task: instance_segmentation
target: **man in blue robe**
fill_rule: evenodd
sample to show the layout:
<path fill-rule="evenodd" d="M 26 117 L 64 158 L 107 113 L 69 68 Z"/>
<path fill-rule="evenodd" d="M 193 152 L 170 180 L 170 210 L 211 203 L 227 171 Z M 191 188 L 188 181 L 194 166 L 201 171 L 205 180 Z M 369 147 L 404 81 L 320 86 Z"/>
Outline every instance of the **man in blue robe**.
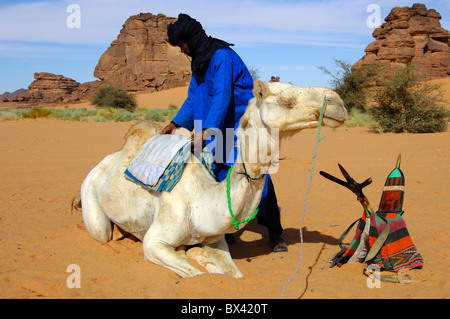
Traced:
<path fill-rule="evenodd" d="M 221 141 L 216 143 L 214 151 L 214 172 L 218 181 L 224 180 L 230 167 L 235 163 L 238 153 L 236 142 L 237 138 L 233 130 L 238 129 L 239 121 L 247 108 L 249 100 L 253 97 L 253 79 L 241 58 L 229 47 L 233 44 L 207 36 L 200 23 L 186 14 L 179 14 L 178 20 L 168 26 L 168 37 L 171 45 L 180 47 L 181 51 L 191 57 L 192 77 L 188 91 L 188 96 L 177 114 L 170 124 L 163 129 L 162 134 L 172 134 L 176 128 L 183 127 L 190 131 L 194 130 L 193 138 L 194 153 L 204 147 L 206 140 L 211 138 L 215 131 L 220 131 Z M 257 217 L 258 223 L 268 227 L 271 247 L 274 252 L 286 251 L 287 247 L 281 236 L 283 231 L 280 221 L 280 215 L 273 184 L 269 175 L 267 177 Z M 232 234 L 226 236 L 228 243 L 233 240 Z"/>

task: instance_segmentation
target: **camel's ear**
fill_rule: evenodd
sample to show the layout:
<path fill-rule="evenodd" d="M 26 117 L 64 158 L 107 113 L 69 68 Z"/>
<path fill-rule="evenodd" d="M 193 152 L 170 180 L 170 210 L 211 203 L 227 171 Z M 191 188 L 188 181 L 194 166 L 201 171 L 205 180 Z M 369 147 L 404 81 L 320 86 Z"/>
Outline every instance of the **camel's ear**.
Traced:
<path fill-rule="evenodd" d="M 254 83 L 253 93 L 256 98 L 260 100 L 262 100 L 269 96 L 270 94 L 270 92 L 268 84 L 264 82 L 257 80 L 255 80 Z"/>

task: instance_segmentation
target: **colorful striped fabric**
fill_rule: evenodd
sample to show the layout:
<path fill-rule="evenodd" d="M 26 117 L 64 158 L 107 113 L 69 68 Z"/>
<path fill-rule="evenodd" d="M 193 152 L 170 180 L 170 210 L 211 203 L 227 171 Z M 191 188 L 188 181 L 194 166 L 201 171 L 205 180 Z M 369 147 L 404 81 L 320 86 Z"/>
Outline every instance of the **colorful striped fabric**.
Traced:
<path fill-rule="evenodd" d="M 368 249 L 370 249 L 366 255 L 375 256 L 369 260 L 364 260 L 366 263 L 378 265 L 382 270 L 393 271 L 397 271 L 403 268 L 413 269 L 414 268 L 423 268 L 423 258 L 417 250 L 411 238 L 402 215 L 404 213 L 402 209 L 405 189 L 405 180 L 404 175 L 398 165 L 388 176 L 383 189 L 378 211 L 371 214 L 369 221 L 370 225 L 368 238 Z M 340 252 L 333 256 L 331 267 L 336 265 L 340 268 L 343 264 L 347 263 L 361 245 L 367 245 L 361 238 L 366 225 L 366 212 L 364 212 L 362 217 L 356 221 L 342 234 L 339 244 L 341 248 Z M 351 243 L 347 246 L 342 244 L 345 237 L 356 222 L 358 222 L 357 230 Z M 387 233 L 387 238 L 384 239 L 385 234 L 384 229 Z"/>
<path fill-rule="evenodd" d="M 395 168 L 389 175 L 386 180 L 382 195 L 380 202 L 378 211 L 381 212 L 404 213 L 402 211 L 404 192 L 405 179 L 403 173 L 400 168 Z"/>
<path fill-rule="evenodd" d="M 372 261 L 374 263 L 381 267 L 382 270 L 396 271 L 402 268 L 419 268 L 423 267 L 423 261 L 422 257 L 414 245 L 407 229 L 405 221 L 400 213 L 377 212 L 371 219 L 371 222 L 369 234 L 369 245 L 372 247 L 381 233 L 385 228 L 387 223 L 389 226 L 389 235 L 380 250 Z"/>
<path fill-rule="evenodd" d="M 380 235 L 387 225 L 389 225 L 389 234 L 384 244 L 373 260 L 373 262 L 385 270 L 396 271 L 402 268 L 419 268 L 423 267 L 423 261 L 422 257 L 416 248 L 407 229 L 403 216 L 402 205 L 403 205 L 405 180 L 403 172 L 398 166 L 389 174 L 384 187 L 378 210 L 373 217 L 372 215 L 369 233 L 369 244 L 372 248 Z"/>
<path fill-rule="evenodd" d="M 347 230 L 342 234 L 339 240 L 339 245 L 341 249 L 338 253 L 333 256 L 332 261 L 330 268 L 336 265 L 339 267 L 348 262 L 353 255 L 361 244 L 361 238 L 366 225 L 366 215 L 364 211 L 361 218 L 357 220 L 349 226 Z M 346 236 L 357 222 L 357 226 L 355 235 L 351 242 L 348 246 L 343 244 L 343 242 Z"/>

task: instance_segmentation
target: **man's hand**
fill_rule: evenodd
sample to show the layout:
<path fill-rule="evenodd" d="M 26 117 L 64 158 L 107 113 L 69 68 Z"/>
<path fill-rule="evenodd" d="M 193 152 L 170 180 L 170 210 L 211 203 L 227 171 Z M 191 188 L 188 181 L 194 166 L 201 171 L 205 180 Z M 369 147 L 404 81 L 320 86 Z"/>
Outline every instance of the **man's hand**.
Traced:
<path fill-rule="evenodd" d="M 177 127 L 176 128 L 175 124 L 171 123 L 170 124 L 163 128 L 163 129 L 160 134 L 162 135 L 167 134 L 173 134 Z"/>
<path fill-rule="evenodd" d="M 194 154 L 201 153 L 201 152 L 205 145 L 206 141 L 208 138 L 209 137 L 207 132 L 208 131 L 204 130 L 200 132 L 197 132 L 191 135 L 191 139 L 193 140 L 192 147 L 192 151 Z"/>

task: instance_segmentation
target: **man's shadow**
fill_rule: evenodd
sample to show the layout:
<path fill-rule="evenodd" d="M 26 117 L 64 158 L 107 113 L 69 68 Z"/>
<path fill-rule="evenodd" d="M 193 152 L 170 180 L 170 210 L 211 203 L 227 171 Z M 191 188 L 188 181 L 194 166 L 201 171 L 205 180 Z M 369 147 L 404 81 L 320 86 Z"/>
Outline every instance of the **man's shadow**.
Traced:
<path fill-rule="evenodd" d="M 253 257 L 271 254 L 272 252 L 269 242 L 269 236 L 267 227 L 260 225 L 254 220 L 246 225 L 245 228 L 241 229 L 234 234 L 235 242 L 228 245 L 231 255 L 233 259 L 249 259 Z M 310 231 L 304 226 L 302 229 L 303 243 L 324 243 L 337 246 L 340 239 L 315 231 Z M 282 236 L 285 242 L 288 247 L 301 242 L 299 229 L 291 228 L 285 228 Z M 251 232 L 260 234 L 262 237 L 251 241 L 246 241 L 241 238 L 244 232 Z M 280 255 L 285 253 L 279 253 Z"/>

